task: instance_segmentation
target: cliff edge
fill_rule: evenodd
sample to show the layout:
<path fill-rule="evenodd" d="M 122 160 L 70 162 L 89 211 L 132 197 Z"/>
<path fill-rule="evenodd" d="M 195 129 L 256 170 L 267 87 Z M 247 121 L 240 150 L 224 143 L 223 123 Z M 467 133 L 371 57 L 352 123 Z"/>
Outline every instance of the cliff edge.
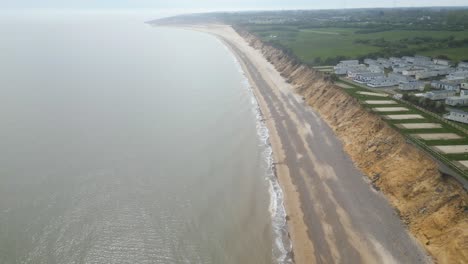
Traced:
<path fill-rule="evenodd" d="M 450 177 L 444 176 L 439 172 L 437 163 L 432 160 L 430 156 L 407 142 L 403 136 L 384 122 L 381 117 L 367 110 L 354 98 L 332 83 L 322 74 L 298 62 L 280 50 L 264 43 L 256 37 L 248 32 L 240 29 L 235 29 L 252 46 L 262 52 L 266 59 L 272 63 L 285 79 L 292 84 L 297 93 L 301 94 L 309 105 L 315 109 L 330 126 L 338 137 L 343 143 L 346 151 L 360 170 L 369 177 L 372 184 L 382 191 L 399 213 L 403 221 L 408 227 L 410 231 L 421 243 L 434 258 L 437 263 L 468 263 L 468 195 L 459 183 Z"/>

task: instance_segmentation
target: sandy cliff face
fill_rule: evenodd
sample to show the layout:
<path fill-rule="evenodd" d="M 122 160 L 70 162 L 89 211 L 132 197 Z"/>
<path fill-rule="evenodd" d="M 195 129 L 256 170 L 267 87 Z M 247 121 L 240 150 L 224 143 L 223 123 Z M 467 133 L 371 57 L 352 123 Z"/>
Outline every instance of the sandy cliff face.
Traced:
<path fill-rule="evenodd" d="M 439 173 L 436 163 L 426 154 L 410 144 L 406 142 L 405 138 L 387 124 L 378 116 L 361 107 L 358 101 L 325 79 L 323 75 L 305 66 L 295 62 L 281 51 L 265 44 L 249 33 L 239 30 L 237 31 L 254 47 L 262 51 L 264 55 L 277 69 L 284 77 L 292 83 L 298 93 L 304 96 L 308 102 L 334 130 L 336 134 L 342 141 L 346 150 L 355 163 L 388 198 L 393 205 L 400 213 L 401 217 L 415 237 L 422 243 L 438 263 L 468 263 L 468 195 L 458 183 L 449 177 L 444 177 Z"/>

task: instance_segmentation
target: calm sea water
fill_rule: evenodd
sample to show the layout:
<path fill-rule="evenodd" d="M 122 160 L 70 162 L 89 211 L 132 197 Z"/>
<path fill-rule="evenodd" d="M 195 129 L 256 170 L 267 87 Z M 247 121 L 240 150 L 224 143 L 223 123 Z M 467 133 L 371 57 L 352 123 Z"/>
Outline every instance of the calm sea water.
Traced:
<path fill-rule="evenodd" d="M 277 187 L 268 164 L 269 151 L 250 90 L 232 55 L 218 40 L 205 34 L 175 29 L 153 28 L 143 23 L 143 19 L 123 17 L 116 15 L 62 15 L 50 16 L 10 16 L 1 18 L 0 30 L 0 263 L 273 263 L 282 257 L 282 244 L 278 238 L 283 220 L 280 193 L 274 191 Z"/>

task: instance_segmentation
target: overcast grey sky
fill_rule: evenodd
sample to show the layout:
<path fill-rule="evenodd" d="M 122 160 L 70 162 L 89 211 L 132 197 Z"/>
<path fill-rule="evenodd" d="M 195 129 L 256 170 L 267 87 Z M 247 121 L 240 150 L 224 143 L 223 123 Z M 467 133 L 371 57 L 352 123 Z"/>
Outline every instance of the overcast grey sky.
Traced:
<path fill-rule="evenodd" d="M 200 9 L 221 10 L 244 9 L 286 9 L 305 8 L 309 9 L 340 8 L 374 7 L 413 6 L 468 6 L 468 0 L 380 0 L 315 0 L 0 0 L 0 9 L 15 9 L 19 8 L 32 9 L 36 8 L 59 9 L 138 9 L 142 8 L 161 9 Z"/>

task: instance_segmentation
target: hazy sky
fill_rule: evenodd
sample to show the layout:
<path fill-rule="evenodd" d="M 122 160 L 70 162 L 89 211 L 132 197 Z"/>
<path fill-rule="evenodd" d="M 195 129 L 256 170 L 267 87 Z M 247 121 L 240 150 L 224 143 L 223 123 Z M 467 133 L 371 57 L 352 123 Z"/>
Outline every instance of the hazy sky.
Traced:
<path fill-rule="evenodd" d="M 410 6 L 468 6 L 468 0 L 381 0 L 316 0 L 0 0 L 0 9 L 12 9 L 20 8 L 31 9 L 36 8 L 59 9 L 136 9 L 144 8 L 161 9 L 206 9 L 217 10 L 240 9 L 286 9 L 303 8 L 312 9 L 335 8 L 377 7 Z"/>

